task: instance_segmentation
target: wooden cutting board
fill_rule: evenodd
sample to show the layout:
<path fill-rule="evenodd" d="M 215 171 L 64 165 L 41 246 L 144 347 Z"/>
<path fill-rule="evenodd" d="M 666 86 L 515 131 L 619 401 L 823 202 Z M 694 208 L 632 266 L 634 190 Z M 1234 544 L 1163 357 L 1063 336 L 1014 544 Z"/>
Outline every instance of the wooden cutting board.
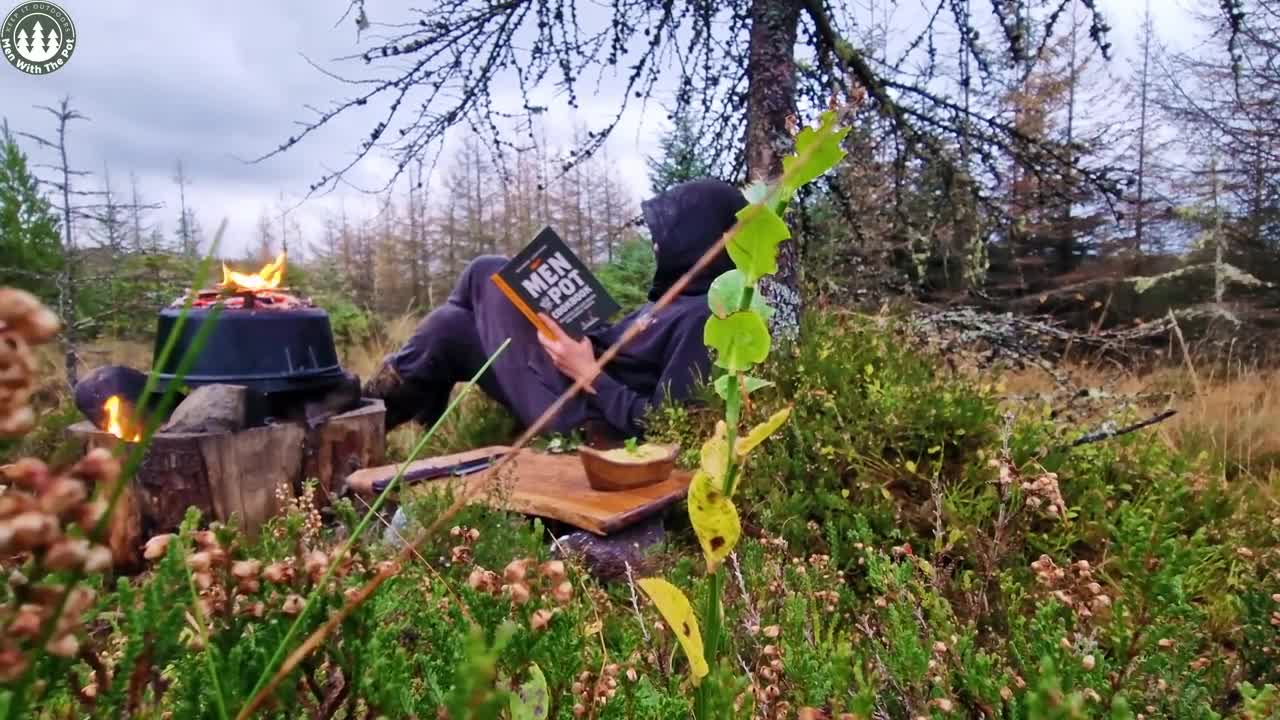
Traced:
<path fill-rule="evenodd" d="M 441 478 L 411 485 L 411 492 L 424 492 L 450 482 L 459 483 L 456 490 L 461 492 L 463 483 L 469 488 L 481 487 L 473 501 L 499 509 L 556 520 L 601 535 L 608 535 L 654 514 L 686 496 L 692 474 L 677 469 L 665 482 L 634 490 L 610 492 L 597 491 L 590 487 L 577 454 L 545 454 L 526 449 L 521 451 L 509 467 L 501 471 L 499 483 L 491 483 L 492 471 L 487 469 L 462 478 Z M 509 450 L 501 445 L 413 462 L 408 471 L 478 459 Z M 395 476 L 399 465 L 390 465 L 357 471 L 348 477 L 347 484 L 358 493 L 370 494 L 373 483 Z"/>

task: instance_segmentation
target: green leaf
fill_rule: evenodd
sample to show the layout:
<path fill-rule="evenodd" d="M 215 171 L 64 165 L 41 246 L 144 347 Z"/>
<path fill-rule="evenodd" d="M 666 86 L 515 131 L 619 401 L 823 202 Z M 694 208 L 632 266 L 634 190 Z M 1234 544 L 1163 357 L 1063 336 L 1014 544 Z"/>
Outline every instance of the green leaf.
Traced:
<path fill-rule="evenodd" d="M 530 678 L 510 697 L 510 710 L 512 720 L 544 720 L 549 717 L 549 695 L 547 683 L 544 675 L 537 664 L 531 664 L 529 672 Z"/>
<path fill-rule="evenodd" d="M 743 376 L 741 382 L 740 393 L 744 391 L 748 395 L 758 390 L 773 386 L 773 382 L 749 376 Z M 716 379 L 713 384 L 716 393 L 723 399 L 727 400 L 730 383 L 738 380 L 739 376 L 735 374 L 726 374 Z"/>
<path fill-rule="evenodd" d="M 746 371 L 766 358 L 771 346 L 771 338 L 764 320 L 759 314 L 751 311 L 740 311 L 723 318 L 715 316 L 708 318 L 704 330 L 704 344 L 717 350 L 716 365 L 732 372 Z"/>
<path fill-rule="evenodd" d="M 777 272 L 777 248 L 781 242 L 791 237 L 790 231 L 781 218 L 769 209 L 760 205 L 751 205 L 738 212 L 736 230 L 728 242 L 728 252 L 738 269 L 742 271 L 748 284 L 754 284 L 759 278 Z"/>
<path fill-rule="evenodd" d="M 742 296 L 749 284 L 746 277 L 740 270 L 735 269 L 726 272 L 715 279 L 710 287 L 708 295 L 708 304 L 713 313 L 720 317 L 725 317 L 739 310 Z M 753 292 L 750 307 L 767 321 L 771 318 L 774 311 L 759 291 Z"/>
<path fill-rule="evenodd" d="M 836 165 L 846 155 L 840 144 L 849 131 L 848 127 L 839 127 L 837 114 L 833 111 L 823 112 L 818 128 L 806 127 L 795 137 L 795 154 L 783 158 L 782 195 L 788 199 L 801 187 L 820 176 Z"/>

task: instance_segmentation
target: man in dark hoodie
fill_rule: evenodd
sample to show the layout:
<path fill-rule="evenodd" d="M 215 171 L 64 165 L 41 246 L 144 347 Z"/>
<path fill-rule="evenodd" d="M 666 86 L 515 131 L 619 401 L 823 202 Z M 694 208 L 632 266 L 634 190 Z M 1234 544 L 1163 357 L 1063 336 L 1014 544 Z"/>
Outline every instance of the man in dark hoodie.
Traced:
<path fill-rule="evenodd" d="M 706 297 L 712 281 L 734 265 L 723 250 L 666 308 L 654 313 L 653 304 L 736 222 L 736 213 L 748 204 L 741 192 L 727 182 L 700 180 L 680 184 L 641 204 L 643 216 L 654 241 L 657 265 L 647 305 L 576 342 L 555 327 L 557 338 L 544 338 L 489 280 L 506 262 L 505 257 L 479 256 L 467 266 L 446 303 L 429 314 L 402 348 L 387 358 L 378 373 L 366 385 L 365 396 L 384 398 L 387 408 L 386 423 L 388 430 L 414 418 L 427 425 L 442 415 L 454 384 L 469 379 L 507 338 L 512 343 L 479 380 L 481 389 L 512 412 L 524 427 L 531 425 L 579 376 L 588 375 L 595 360 L 635 322 L 647 325 L 595 378 L 588 377 L 587 392 L 575 397 L 561 409 L 545 431 L 563 433 L 593 425 L 611 440 L 642 435 L 642 416 L 665 398 L 684 401 L 699 378 L 708 378 L 711 366 L 702 331 L 710 313 Z"/>

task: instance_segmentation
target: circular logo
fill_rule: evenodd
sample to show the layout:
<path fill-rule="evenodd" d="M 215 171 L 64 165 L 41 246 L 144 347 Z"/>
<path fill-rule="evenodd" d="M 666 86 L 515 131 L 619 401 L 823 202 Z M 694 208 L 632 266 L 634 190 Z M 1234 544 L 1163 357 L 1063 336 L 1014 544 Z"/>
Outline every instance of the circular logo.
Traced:
<path fill-rule="evenodd" d="M 29 74 L 38 75 L 50 73 L 60 69 L 69 59 L 75 48 L 76 37 L 74 24 L 66 11 L 53 3 L 33 0 L 19 5 L 6 16 L 0 30 L 0 50 L 7 61 L 17 69 Z"/>

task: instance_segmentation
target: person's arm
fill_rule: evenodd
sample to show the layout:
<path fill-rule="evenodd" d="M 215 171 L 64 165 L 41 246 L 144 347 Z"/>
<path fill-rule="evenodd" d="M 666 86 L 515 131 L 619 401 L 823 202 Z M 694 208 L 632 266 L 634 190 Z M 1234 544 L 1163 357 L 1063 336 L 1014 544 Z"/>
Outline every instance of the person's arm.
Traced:
<path fill-rule="evenodd" d="M 697 380 L 709 377 L 710 367 L 709 355 L 704 343 L 702 323 L 684 322 L 675 330 L 667 348 L 665 362 L 657 387 L 652 395 L 643 395 L 615 379 L 605 370 L 594 379 L 595 395 L 588 395 L 588 403 L 599 411 L 609 425 L 628 436 L 638 436 L 643 432 L 640 424 L 644 416 L 651 408 L 660 404 L 666 398 L 681 400 L 689 397 Z"/>

